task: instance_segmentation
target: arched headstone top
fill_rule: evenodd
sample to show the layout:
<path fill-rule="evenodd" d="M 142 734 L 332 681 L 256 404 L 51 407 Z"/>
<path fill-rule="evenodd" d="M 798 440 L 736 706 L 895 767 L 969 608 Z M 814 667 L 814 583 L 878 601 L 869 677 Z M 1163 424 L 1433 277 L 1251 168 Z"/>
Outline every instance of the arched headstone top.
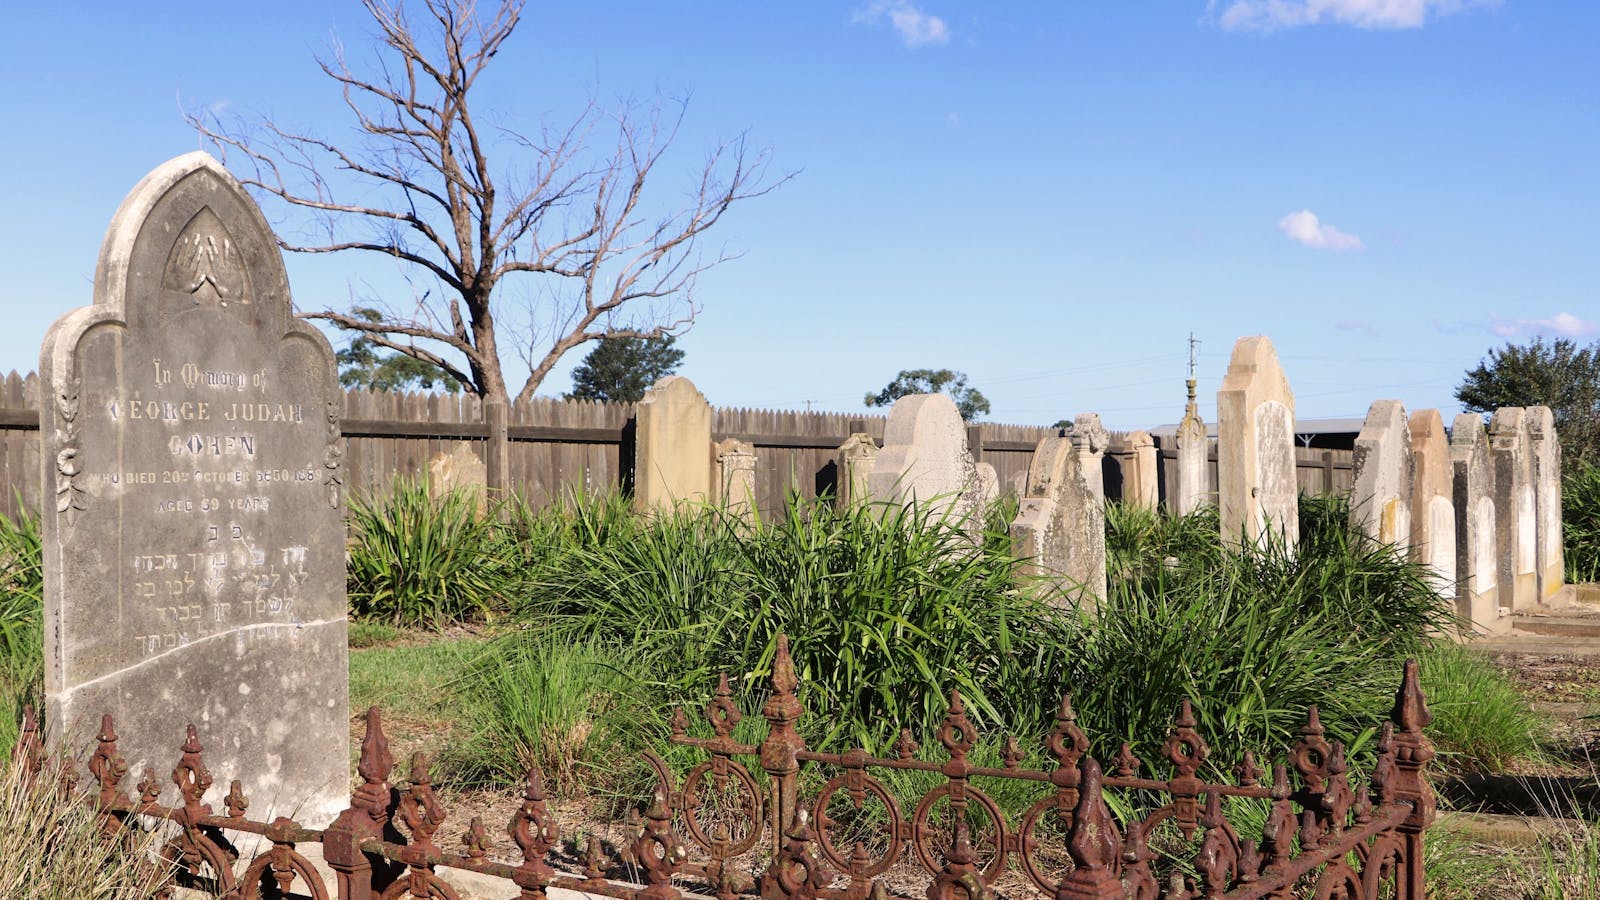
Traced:
<path fill-rule="evenodd" d="M 1278 400 L 1293 406 L 1293 394 L 1273 344 L 1265 334 L 1240 338 L 1235 344 L 1220 391 L 1246 391 L 1261 398 Z"/>
<path fill-rule="evenodd" d="M 668 375 L 656 381 L 647 391 L 640 403 L 676 403 L 709 405 L 704 396 L 688 377 L 677 375 Z"/>
<path fill-rule="evenodd" d="M 884 443 L 886 448 L 892 445 L 914 445 L 930 439 L 945 441 L 955 440 L 950 436 L 959 432 L 961 445 L 965 448 L 965 424 L 954 401 L 945 394 L 918 394 L 903 396 L 894 402 L 886 426 Z"/>
<path fill-rule="evenodd" d="M 321 334 L 313 327 L 294 319 L 288 282 L 277 240 L 255 202 L 215 158 L 198 150 L 173 159 L 152 170 L 125 198 L 112 219 L 102 246 L 96 272 L 94 306 L 101 310 L 115 310 L 124 321 L 163 324 L 194 309 L 214 308 L 227 311 L 242 327 L 275 330 L 280 333 Z"/>

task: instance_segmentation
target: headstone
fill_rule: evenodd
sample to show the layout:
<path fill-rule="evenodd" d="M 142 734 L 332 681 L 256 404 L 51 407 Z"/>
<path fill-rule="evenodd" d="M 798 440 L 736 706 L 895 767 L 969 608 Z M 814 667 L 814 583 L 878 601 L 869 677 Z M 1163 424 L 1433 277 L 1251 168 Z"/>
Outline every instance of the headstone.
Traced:
<path fill-rule="evenodd" d="M 1194 379 L 1188 380 L 1189 398 L 1185 415 L 1179 424 L 1174 438 L 1176 449 L 1176 465 L 1175 502 L 1171 505 L 1179 515 L 1188 515 L 1209 499 L 1214 500 L 1209 491 L 1208 466 L 1209 439 L 1204 421 L 1199 416 L 1194 396 Z"/>
<path fill-rule="evenodd" d="M 1410 557 L 1428 566 L 1434 574 L 1439 591 L 1446 596 L 1456 596 L 1456 525 L 1453 495 L 1453 474 L 1450 443 L 1438 409 L 1425 409 L 1411 414 L 1409 431 L 1413 477 L 1411 506 Z"/>
<path fill-rule="evenodd" d="M 1548 406 L 1526 407 L 1530 435 L 1537 524 L 1535 540 L 1539 603 L 1548 602 L 1564 588 L 1564 555 L 1563 551 L 1561 453 L 1552 413 Z"/>
<path fill-rule="evenodd" d="M 1077 600 L 1078 604 L 1092 606 L 1106 591 L 1104 524 L 1104 507 L 1090 486 L 1092 480 L 1081 470 L 1082 457 L 1069 436 L 1056 435 L 1043 438 L 1034 452 L 1019 505 L 1019 513 L 1010 527 L 1014 552 L 1023 559 L 1022 574 L 1053 579 L 1061 588 L 1047 595 L 1053 601 Z"/>
<path fill-rule="evenodd" d="M 713 445 L 712 453 L 715 476 L 713 502 L 731 514 L 750 522 L 756 513 L 756 468 L 757 458 L 753 444 L 732 438 L 728 438 Z"/>
<path fill-rule="evenodd" d="M 454 492 L 464 492 L 474 497 L 480 512 L 484 507 L 487 483 L 487 470 L 484 461 L 479 458 L 469 443 L 457 443 L 450 453 L 438 452 L 429 463 L 428 491 L 430 498 L 436 501 Z"/>
<path fill-rule="evenodd" d="M 1160 503 L 1156 450 L 1152 436 L 1147 431 L 1137 430 L 1127 434 L 1123 439 L 1127 448 L 1127 458 L 1123 465 L 1123 502 L 1130 505 L 1153 510 Z"/>
<path fill-rule="evenodd" d="M 1373 402 L 1354 444 L 1353 461 L 1353 484 L 1350 499 L 1351 523 L 1377 542 L 1406 550 L 1410 540 L 1414 461 L 1411 454 L 1409 424 L 1403 405 L 1399 400 L 1380 400 Z"/>
<path fill-rule="evenodd" d="M 1075 416 L 1073 428 L 1067 434 L 1079 457 L 1081 475 L 1099 505 L 1103 508 L 1106 500 L 1104 488 L 1103 458 L 1110 444 L 1110 434 L 1102 425 L 1098 413 L 1082 413 Z"/>
<path fill-rule="evenodd" d="M 131 772 L 169 771 L 186 724 L 197 725 L 208 765 L 220 778 L 239 778 L 258 818 L 290 815 L 311 826 L 326 825 L 348 801 L 348 676 L 339 386 L 332 349 L 319 330 L 294 318 L 287 278 L 273 234 L 255 204 L 214 158 L 193 152 L 158 167 L 134 188 L 113 217 L 101 251 L 92 305 L 63 315 L 45 337 L 40 361 L 51 391 L 40 412 L 47 502 L 41 526 L 45 587 L 46 694 L 50 734 L 76 752 L 110 713 Z"/>
<path fill-rule="evenodd" d="M 1226 542 L 1260 541 L 1269 530 L 1293 554 L 1298 540 L 1298 486 L 1294 448 L 1294 397 L 1269 338 L 1262 335 L 1238 339 L 1218 395 L 1219 510 L 1223 537 Z"/>
<path fill-rule="evenodd" d="M 1499 633 L 1509 630 L 1510 619 L 1500 615 L 1494 469 L 1490 457 L 1489 440 L 1480 415 L 1464 413 L 1454 419 L 1451 434 L 1452 494 L 1456 526 L 1456 615 L 1476 630 L 1486 633 Z"/>
<path fill-rule="evenodd" d="M 1499 585 L 1499 603 L 1515 613 L 1528 608 L 1538 602 L 1538 579 L 1536 559 L 1537 521 L 1536 489 L 1533 480 L 1532 452 L 1526 410 L 1519 407 L 1503 407 L 1494 412 L 1489 428 L 1490 454 L 1494 472 L 1497 562 Z"/>
<path fill-rule="evenodd" d="M 975 488 L 980 510 L 986 509 L 999 497 L 1000 483 L 998 472 L 991 463 L 980 461 L 975 464 L 976 483 Z"/>
<path fill-rule="evenodd" d="M 975 463 L 968 451 L 966 427 L 952 399 L 942 394 L 905 395 L 895 401 L 887 422 L 884 443 L 867 483 L 872 501 L 904 506 L 914 502 L 933 519 L 945 518 L 972 534 L 981 524 L 982 483 Z"/>
<path fill-rule="evenodd" d="M 879 447 L 869 434 L 857 432 L 851 434 L 838 449 L 835 456 L 836 468 L 836 503 L 840 508 L 867 501 L 869 497 L 868 481 L 879 454 Z"/>
<path fill-rule="evenodd" d="M 641 511 L 668 509 L 681 502 L 704 502 L 712 496 L 712 476 L 707 454 L 711 443 L 711 409 L 705 398 L 688 378 L 670 375 L 656 381 L 636 408 L 634 479 L 634 507 Z"/>

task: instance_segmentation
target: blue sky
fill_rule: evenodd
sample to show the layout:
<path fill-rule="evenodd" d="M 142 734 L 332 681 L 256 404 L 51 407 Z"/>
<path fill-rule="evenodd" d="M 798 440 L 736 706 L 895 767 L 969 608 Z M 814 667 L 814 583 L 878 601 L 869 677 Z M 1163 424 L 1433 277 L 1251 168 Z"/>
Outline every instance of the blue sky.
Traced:
<path fill-rule="evenodd" d="M 1115 427 L 1149 427 L 1181 416 L 1189 334 L 1198 336 L 1201 409 L 1208 419 L 1233 340 L 1257 332 L 1273 337 L 1304 416 L 1361 416 L 1374 398 L 1456 412 L 1451 390 L 1490 347 L 1536 335 L 1600 338 L 1600 255 L 1594 252 L 1600 148 L 1600 4 L 1461 0 L 1255 0 L 1035 3 L 886 0 L 762 4 L 729 2 L 534 4 L 481 83 L 480 110 L 513 127 L 568 120 L 586 99 L 692 97 L 674 155 L 658 173 L 662 210 L 688 188 L 700 153 L 742 130 L 771 151 L 773 173 L 796 173 L 779 191 L 731 210 L 707 245 L 742 255 L 702 276 L 684 369 L 715 405 L 862 410 L 861 398 L 907 367 L 958 368 L 992 400 L 994 421 L 1043 424 L 1091 410 Z M 0 369 L 33 369 L 44 330 L 61 313 L 88 302 L 99 242 L 120 199 L 149 168 L 199 145 L 179 107 L 268 115 L 337 140 L 351 135 L 341 97 L 312 61 L 338 39 L 358 70 L 370 60 L 372 27 L 357 3 L 85 4 L 10 9 L 0 41 L 8 139 L 0 143 L 0 264 L 6 272 Z M 409 290 L 381 260 L 289 257 L 290 282 L 301 309 L 345 305 L 353 293 Z M 561 394 L 580 350 L 540 390 Z M 268 219 L 293 227 L 291 214 L 268 205 Z"/>

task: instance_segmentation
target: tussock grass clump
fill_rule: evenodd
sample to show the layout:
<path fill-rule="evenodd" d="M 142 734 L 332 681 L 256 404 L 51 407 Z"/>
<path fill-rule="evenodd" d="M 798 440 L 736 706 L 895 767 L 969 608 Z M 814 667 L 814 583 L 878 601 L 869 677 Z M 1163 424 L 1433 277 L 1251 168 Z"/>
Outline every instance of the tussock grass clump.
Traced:
<path fill-rule="evenodd" d="M 1331 735 L 1346 742 L 1356 757 L 1366 751 L 1390 707 L 1404 658 L 1419 654 L 1450 621 L 1450 605 L 1431 590 L 1421 569 L 1387 548 L 1370 544 L 1348 529 L 1348 507 L 1340 498 L 1301 498 L 1301 543 L 1293 554 L 1272 538 L 1234 550 L 1223 546 L 1211 511 L 1183 518 L 1111 507 L 1108 517 L 1108 552 L 1116 571 L 1096 617 L 1080 617 L 1073 636 L 1068 679 L 1080 717 L 1102 755 L 1114 752 L 1117 741 L 1128 740 L 1145 759 L 1155 759 L 1180 701 L 1189 699 L 1222 767 L 1245 749 L 1274 755 L 1295 741 L 1309 706 L 1316 704 Z"/>
<path fill-rule="evenodd" d="M 23 707 L 32 705 L 36 709 L 42 706 L 43 655 L 42 616 L 43 574 L 38 520 L 24 511 L 15 520 L 0 516 L 0 753 L 8 756 L 16 740 Z"/>
<path fill-rule="evenodd" d="M 1573 583 L 1600 581 L 1600 462 L 1574 462 L 1564 474 L 1562 503 L 1564 550 L 1567 581 Z"/>
<path fill-rule="evenodd" d="M 665 719 L 626 654 L 620 648 L 593 641 L 563 645 L 545 636 L 507 642 L 500 652 L 490 654 L 469 676 L 468 690 L 486 715 L 472 747 L 465 748 L 456 767 L 466 778 L 511 784 L 523 777 L 530 763 L 538 763 L 552 788 L 567 797 L 584 793 L 617 793 L 635 755 L 665 734 Z"/>
<path fill-rule="evenodd" d="M 164 874 L 153 856 L 159 831 L 146 832 L 129 825 L 118 840 L 110 843 L 102 838 L 95 815 L 79 798 L 61 798 L 56 788 L 58 772 L 50 765 L 35 779 L 29 779 L 10 756 L 0 769 L 0 821 L 5 821 L 4 842 L 0 846 L 0 897 L 63 900 L 137 900 L 152 897 Z"/>
<path fill-rule="evenodd" d="M 748 523 L 712 508 L 688 506 L 658 516 L 626 538 L 568 548 L 541 578 L 517 616 L 570 642 L 597 639 L 621 648 L 665 682 L 663 696 L 700 698 L 725 670 L 750 709 L 766 686 L 778 633 L 788 632 L 807 704 L 823 713 L 809 717 L 817 745 L 885 747 L 902 725 L 927 731 L 943 715 L 951 688 L 962 690 L 974 719 L 1002 728 L 1058 670 L 1062 623 L 1029 594 L 1015 589 L 1015 562 L 999 535 L 987 536 L 975 549 L 953 524 L 914 508 L 861 506 L 838 510 L 831 505 L 793 499 L 787 517 Z"/>
<path fill-rule="evenodd" d="M 1420 658 L 1421 675 L 1434 721 L 1429 733 L 1439 752 L 1437 764 L 1447 769 L 1499 772 L 1516 760 L 1537 761 L 1545 756 L 1539 737 L 1546 732 L 1545 723 L 1512 683 L 1479 650 L 1438 640 L 1429 645 Z"/>
<path fill-rule="evenodd" d="M 498 610 L 506 583 L 496 552 L 498 526 L 496 518 L 479 510 L 477 497 L 465 491 L 450 492 L 437 499 L 430 497 L 425 482 L 398 478 L 386 496 L 352 500 L 348 522 L 352 538 L 348 564 L 348 591 L 352 614 L 401 626 L 432 626 L 480 619 Z"/>

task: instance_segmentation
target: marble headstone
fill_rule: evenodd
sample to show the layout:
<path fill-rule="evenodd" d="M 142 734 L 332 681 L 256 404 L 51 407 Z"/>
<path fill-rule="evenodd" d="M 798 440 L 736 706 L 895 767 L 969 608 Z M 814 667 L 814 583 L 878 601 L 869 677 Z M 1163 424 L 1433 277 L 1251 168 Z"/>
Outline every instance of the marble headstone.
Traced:
<path fill-rule="evenodd" d="M 905 395 L 894 402 L 886 426 L 884 443 L 867 482 L 872 501 L 903 506 L 914 502 L 936 519 L 942 517 L 970 532 L 980 527 L 984 486 L 967 443 L 967 429 L 952 398 L 942 394 Z"/>
<path fill-rule="evenodd" d="M 1175 511 L 1181 515 L 1187 515 L 1211 498 L 1209 490 L 1208 465 L 1209 438 L 1205 424 L 1191 402 L 1185 416 L 1179 424 L 1174 438 L 1176 446 L 1176 458 Z"/>
<path fill-rule="evenodd" d="M 1017 515 L 1010 528 L 1015 554 L 1026 561 L 1021 568 L 1023 574 L 1051 578 L 1061 587 L 1050 594 L 1052 599 L 1077 596 L 1080 604 L 1092 604 L 1103 596 L 1106 588 L 1105 519 L 1103 503 L 1096 497 L 1082 468 L 1082 457 L 1068 435 L 1052 435 L 1041 440 L 1032 457 Z"/>
<path fill-rule="evenodd" d="M 877 444 L 870 434 L 857 432 L 851 434 L 836 452 L 836 503 L 841 508 L 869 500 L 868 480 L 875 465 L 879 451 Z"/>
<path fill-rule="evenodd" d="M 712 467 L 710 460 L 712 411 L 705 398 L 689 378 L 670 374 L 653 384 L 636 408 L 634 479 L 634 507 L 642 512 L 669 509 L 679 502 L 704 502 L 712 496 Z"/>
<path fill-rule="evenodd" d="M 76 753 L 111 713 L 131 772 L 170 772 L 187 724 L 194 723 L 219 784 L 238 777 L 258 819 L 288 814 L 311 826 L 325 825 L 348 802 L 348 676 L 339 386 L 331 347 L 318 329 L 295 319 L 281 254 L 259 208 L 215 159 L 193 152 L 158 167 L 133 189 L 114 216 L 100 253 L 92 305 L 65 314 L 47 333 L 40 360 L 50 392 L 41 409 L 47 718 L 51 736 Z"/>
<path fill-rule="evenodd" d="M 1408 418 L 1402 403 L 1397 400 L 1380 400 L 1373 402 L 1354 444 L 1353 459 L 1353 483 L 1350 501 L 1351 523 L 1375 541 L 1406 551 L 1410 541 L 1412 509 L 1413 469 Z"/>
<path fill-rule="evenodd" d="M 1496 525 L 1497 569 L 1499 584 L 1499 603 L 1515 612 L 1523 611 L 1538 602 L 1536 552 L 1537 526 L 1537 503 L 1533 475 L 1532 451 L 1526 409 L 1518 407 L 1503 407 L 1494 412 L 1489 428 L 1490 458 L 1493 466 Z"/>
<path fill-rule="evenodd" d="M 1454 596 L 1456 589 L 1456 530 L 1452 483 L 1453 479 L 1449 439 L 1437 409 L 1415 411 L 1410 417 L 1409 430 L 1413 477 L 1411 503 L 1410 555 L 1412 559 L 1428 565 L 1434 574 L 1439 591 L 1446 596 Z"/>
<path fill-rule="evenodd" d="M 712 445 L 713 466 L 716 479 L 713 485 L 713 502 L 732 514 L 747 521 L 753 520 L 756 510 L 757 455 L 752 444 L 731 437 Z"/>
<path fill-rule="evenodd" d="M 1218 397 L 1218 500 L 1223 540 L 1228 542 L 1259 541 L 1269 530 L 1292 553 L 1298 542 L 1298 486 L 1294 445 L 1294 397 L 1269 338 L 1260 335 L 1241 338 L 1236 342 Z"/>
<path fill-rule="evenodd" d="M 1539 603 L 1549 602 L 1564 586 L 1564 559 L 1562 525 L 1562 498 L 1561 453 L 1551 408 L 1543 406 L 1526 407 L 1532 457 L 1532 472 L 1536 505 L 1537 527 L 1535 537 Z"/>
<path fill-rule="evenodd" d="M 1490 458 L 1489 441 L 1481 416 L 1463 412 L 1455 417 L 1451 431 L 1452 497 L 1455 517 L 1457 590 L 1456 603 L 1458 617 L 1483 633 L 1509 630 L 1510 618 L 1500 616 L 1494 468 Z"/>

